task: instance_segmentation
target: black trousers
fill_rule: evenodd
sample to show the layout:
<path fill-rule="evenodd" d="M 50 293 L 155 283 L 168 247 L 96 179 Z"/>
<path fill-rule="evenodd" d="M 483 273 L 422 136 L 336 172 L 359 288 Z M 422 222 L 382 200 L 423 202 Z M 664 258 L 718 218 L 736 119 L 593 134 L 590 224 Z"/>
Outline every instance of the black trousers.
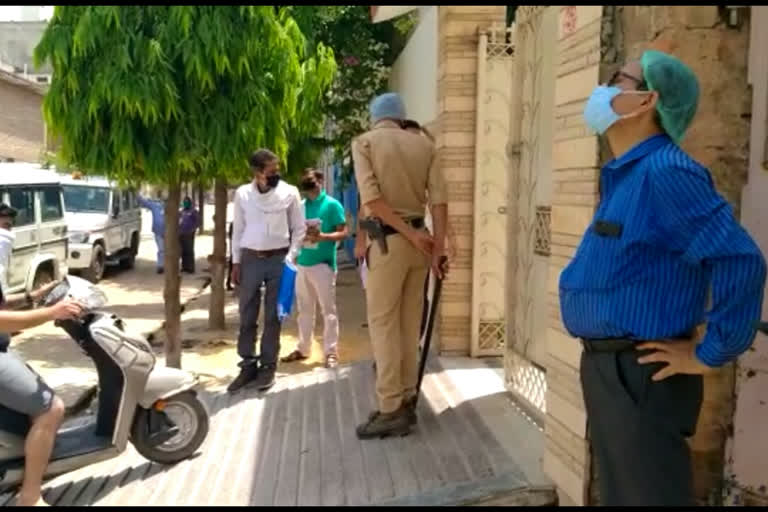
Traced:
<path fill-rule="evenodd" d="M 195 233 L 185 234 L 180 235 L 181 257 L 181 270 L 184 272 L 194 273 L 195 269 L 195 247 L 194 249 Z"/>
<path fill-rule="evenodd" d="M 596 465 L 601 506 L 694 506 L 691 457 L 686 438 L 694 434 L 702 403 L 703 393 L 703 380 L 701 376 L 676 375 L 659 382 L 652 381 L 651 377 L 663 364 L 640 365 L 636 359 L 644 353 L 631 349 L 618 352 L 604 352 L 590 351 L 585 348 L 581 360 L 581 378 L 588 421 L 589 434 Z"/>

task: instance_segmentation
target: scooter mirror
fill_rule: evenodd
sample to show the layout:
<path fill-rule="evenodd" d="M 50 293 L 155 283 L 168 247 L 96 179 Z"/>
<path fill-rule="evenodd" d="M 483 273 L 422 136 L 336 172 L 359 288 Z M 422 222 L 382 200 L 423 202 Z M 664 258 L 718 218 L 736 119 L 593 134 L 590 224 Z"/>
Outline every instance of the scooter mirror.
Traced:
<path fill-rule="evenodd" d="M 86 280 L 75 276 L 68 275 L 43 298 L 41 302 L 42 306 L 50 306 L 59 302 L 69 296 L 85 305 L 87 309 L 91 311 L 102 308 L 108 303 L 107 297 L 98 287 Z"/>

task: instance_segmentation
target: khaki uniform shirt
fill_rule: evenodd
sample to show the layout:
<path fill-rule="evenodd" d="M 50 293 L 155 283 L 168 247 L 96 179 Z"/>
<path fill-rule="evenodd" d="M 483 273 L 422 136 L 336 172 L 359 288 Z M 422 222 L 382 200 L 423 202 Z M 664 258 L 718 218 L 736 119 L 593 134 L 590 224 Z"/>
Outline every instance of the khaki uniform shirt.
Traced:
<path fill-rule="evenodd" d="M 435 146 L 427 137 L 401 129 L 394 121 L 383 121 L 371 130 L 356 138 L 352 144 L 352 153 L 356 177 L 362 205 L 383 198 L 397 214 L 404 218 L 423 218 L 428 197 L 430 205 L 447 204 L 447 196 L 444 178 L 440 169 Z"/>

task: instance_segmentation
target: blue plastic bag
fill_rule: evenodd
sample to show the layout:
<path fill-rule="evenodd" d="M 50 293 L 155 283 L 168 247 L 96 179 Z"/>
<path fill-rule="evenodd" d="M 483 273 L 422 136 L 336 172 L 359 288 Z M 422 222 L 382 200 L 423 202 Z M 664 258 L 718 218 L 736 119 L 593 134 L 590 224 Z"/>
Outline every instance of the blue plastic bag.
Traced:
<path fill-rule="evenodd" d="M 278 318 L 281 322 L 290 315 L 295 295 L 295 283 L 297 274 L 297 270 L 295 266 L 289 262 L 285 262 L 281 277 L 277 305 L 277 310 Z"/>

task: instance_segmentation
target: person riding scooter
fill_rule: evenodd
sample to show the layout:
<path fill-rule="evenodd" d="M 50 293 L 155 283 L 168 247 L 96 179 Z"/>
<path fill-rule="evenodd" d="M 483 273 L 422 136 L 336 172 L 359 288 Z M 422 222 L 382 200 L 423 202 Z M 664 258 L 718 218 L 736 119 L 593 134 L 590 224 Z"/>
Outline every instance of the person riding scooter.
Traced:
<path fill-rule="evenodd" d="M 83 312 L 83 305 L 73 300 L 64 300 L 50 307 L 26 311 L 8 311 L 8 307 L 25 304 L 30 306 L 50 291 L 58 283 L 52 283 L 33 292 L 5 297 L 0 285 L 0 405 L 29 416 L 31 425 L 25 441 L 25 463 L 23 481 L 19 494 L 18 504 L 23 506 L 46 505 L 41 496 L 42 482 L 54 444 L 58 428 L 63 418 L 65 409 L 62 401 L 34 370 L 29 367 L 21 358 L 9 349 L 11 333 L 38 326 L 51 321 L 78 318 Z M 16 211 L 8 205 L 0 204 L 0 229 L 5 238 L 13 240 L 12 229 Z M 0 260 L 8 260 L 10 255 L 0 254 Z M 10 252 L 10 246 L 4 246 L 0 250 Z"/>

